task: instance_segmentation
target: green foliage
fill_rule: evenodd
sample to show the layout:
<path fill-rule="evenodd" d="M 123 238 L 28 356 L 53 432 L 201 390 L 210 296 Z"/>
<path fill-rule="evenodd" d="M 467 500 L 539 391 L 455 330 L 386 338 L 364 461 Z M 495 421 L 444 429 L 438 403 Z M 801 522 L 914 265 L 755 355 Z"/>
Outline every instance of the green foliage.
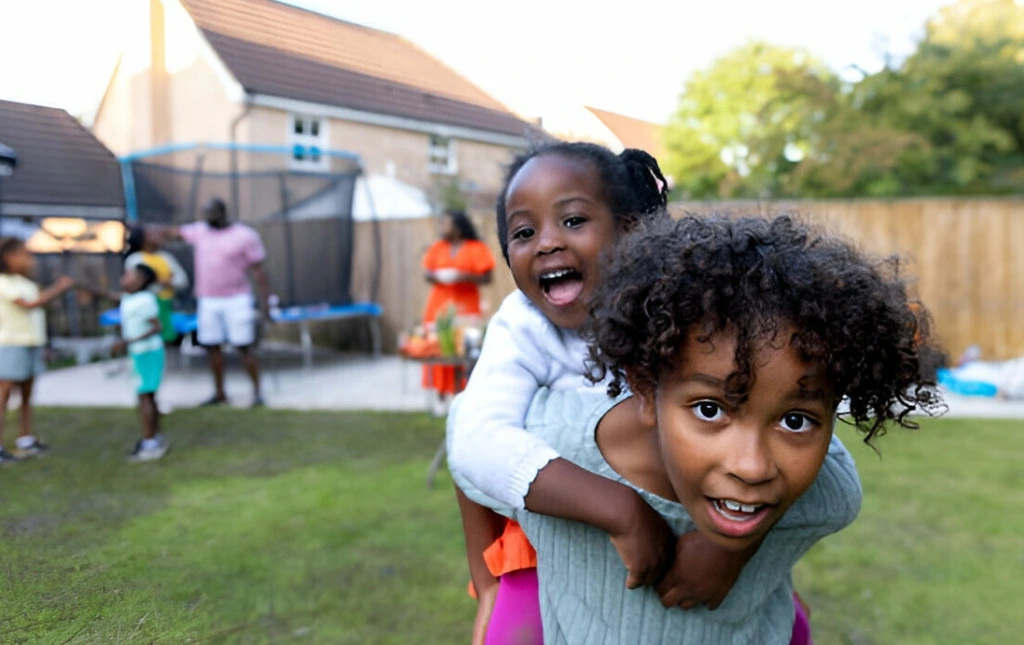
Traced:
<path fill-rule="evenodd" d="M 826 67 L 801 50 L 776 47 L 754 41 L 716 61 L 708 70 L 696 73 L 687 83 L 677 114 L 665 133 L 665 142 L 668 153 L 665 166 L 682 191 L 695 196 L 759 196 L 777 191 L 777 178 L 794 164 L 786 155 L 792 158 L 807 148 L 812 130 L 808 117 L 815 118 L 814 99 L 800 95 L 787 85 L 787 79 L 798 78 L 816 82 L 831 92 L 836 80 Z"/>
<path fill-rule="evenodd" d="M 1011 0 L 960 0 L 930 21 L 916 51 L 899 65 L 868 75 L 855 84 L 844 85 L 825 67 L 803 52 L 759 43 L 748 44 L 715 62 L 709 69 L 695 74 L 686 84 L 678 112 L 664 132 L 668 156 L 664 164 L 686 196 L 694 197 L 811 197 L 1024 192 L 1024 20 L 1024 7 Z"/>

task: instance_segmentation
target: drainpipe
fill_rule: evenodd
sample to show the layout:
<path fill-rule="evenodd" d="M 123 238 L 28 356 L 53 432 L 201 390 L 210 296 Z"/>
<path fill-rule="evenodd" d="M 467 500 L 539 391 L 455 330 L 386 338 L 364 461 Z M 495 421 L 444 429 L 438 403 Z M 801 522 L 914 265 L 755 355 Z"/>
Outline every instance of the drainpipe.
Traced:
<path fill-rule="evenodd" d="M 231 123 L 229 136 L 231 145 L 230 150 L 231 182 L 231 201 L 236 221 L 240 221 L 240 209 L 239 178 L 237 139 L 237 128 L 244 119 L 248 117 L 252 110 L 253 106 L 251 96 L 247 93 L 243 99 L 244 105 L 242 110 Z"/>

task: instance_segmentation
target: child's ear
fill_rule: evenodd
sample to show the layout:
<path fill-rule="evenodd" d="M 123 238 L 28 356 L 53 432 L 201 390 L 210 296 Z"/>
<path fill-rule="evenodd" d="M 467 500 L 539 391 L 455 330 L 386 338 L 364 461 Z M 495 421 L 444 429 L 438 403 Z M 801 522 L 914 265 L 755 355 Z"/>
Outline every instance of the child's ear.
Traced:
<path fill-rule="evenodd" d="M 638 410 L 642 424 L 647 427 L 655 427 L 657 424 L 657 411 L 655 398 L 652 393 L 637 392 L 635 395 L 639 401 Z"/>
<path fill-rule="evenodd" d="M 644 426 L 653 427 L 657 425 L 657 414 L 655 389 L 641 379 L 636 378 L 636 375 L 627 371 L 625 376 L 628 384 L 638 402 L 638 411 L 640 415 L 640 419 Z"/>

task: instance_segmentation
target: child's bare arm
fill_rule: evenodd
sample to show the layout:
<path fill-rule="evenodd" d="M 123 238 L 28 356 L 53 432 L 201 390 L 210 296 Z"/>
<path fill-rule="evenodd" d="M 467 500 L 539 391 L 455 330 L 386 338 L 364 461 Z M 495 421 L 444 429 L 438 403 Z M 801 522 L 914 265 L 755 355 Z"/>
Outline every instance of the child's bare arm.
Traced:
<path fill-rule="evenodd" d="M 468 499 L 456 485 L 455 490 L 463 525 L 464 536 L 471 579 L 478 594 L 488 588 L 497 584 L 498 580 L 491 573 L 484 560 L 483 553 L 489 547 L 501 536 L 506 519 L 493 511 Z"/>
<path fill-rule="evenodd" d="M 698 531 L 691 531 L 679 537 L 676 546 L 676 557 L 674 565 L 657 587 L 658 592 L 664 607 L 678 606 L 683 609 L 689 609 L 704 603 L 711 610 L 717 609 L 727 596 L 747 563 L 755 554 L 760 545 L 760 541 L 743 551 L 733 552 L 722 549 Z"/>
<path fill-rule="evenodd" d="M 497 595 L 499 580 L 490 571 L 483 556 L 484 552 L 501 535 L 506 519 L 495 512 L 468 499 L 456 485 L 455 490 L 462 519 L 467 556 L 471 580 L 478 599 L 478 610 L 474 626 L 472 644 L 477 645 L 484 642 L 490 617 Z"/>
<path fill-rule="evenodd" d="M 675 551 L 675 535 L 662 517 L 648 505 L 634 489 L 586 470 L 560 458 L 551 462 L 539 472 L 526 497 L 526 509 L 532 512 L 580 522 L 602 529 L 607 533 L 627 569 L 627 588 L 633 589 L 640 586 L 657 584 L 672 563 Z"/>
<path fill-rule="evenodd" d="M 74 280 L 66 276 L 58 279 L 53 285 L 42 291 L 36 299 L 32 300 L 28 300 L 20 298 L 14 301 L 19 306 L 28 309 L 33 309 L 45 306 L 74 287 Z"/>
<path fill-rule="evenodd" d="M 148 321 L 150 325 L 149 329 L 145 332 L 137 337 L 119 340 L 113 346 L 116 351 L 121 351 L 131 344 L 160 334 L 162 330 L 162 326 L 158 318 L 153 318 Z"/>

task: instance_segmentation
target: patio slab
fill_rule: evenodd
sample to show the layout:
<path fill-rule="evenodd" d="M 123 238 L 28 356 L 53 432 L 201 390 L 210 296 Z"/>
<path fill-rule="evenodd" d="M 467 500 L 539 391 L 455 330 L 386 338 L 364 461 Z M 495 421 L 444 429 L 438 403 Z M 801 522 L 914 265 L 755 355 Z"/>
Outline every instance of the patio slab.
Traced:
<path fill-rule="evenodd" d="M 430 401 L 426 392 L 420 388 L 420 367 L 395 357 L 334 356 L 321 357 L 308 372 L 291 355 L 282 361 L 262 358 L 264 397 L 268 407 L 284 409 L 411 411 L 427 411 Z M 34 396 L 36 405 L 44 406 L 99 407 L 135 407 L 133 372 L 127 358 L 109 361 L 51 371 L 38 378 Z M 212 380 L 205 360 L 192 358 L 188 368 L 177 367 L 177 356 L 168 355 L 169 366 L 158 396 L 161 405 L 172 408 L 193 407 L 212 395 Z M 251 386 L 236 360 L 229 360 L 226 384 L 229 399 L 233 405 L 246 406 L 252 401 Z"/>

